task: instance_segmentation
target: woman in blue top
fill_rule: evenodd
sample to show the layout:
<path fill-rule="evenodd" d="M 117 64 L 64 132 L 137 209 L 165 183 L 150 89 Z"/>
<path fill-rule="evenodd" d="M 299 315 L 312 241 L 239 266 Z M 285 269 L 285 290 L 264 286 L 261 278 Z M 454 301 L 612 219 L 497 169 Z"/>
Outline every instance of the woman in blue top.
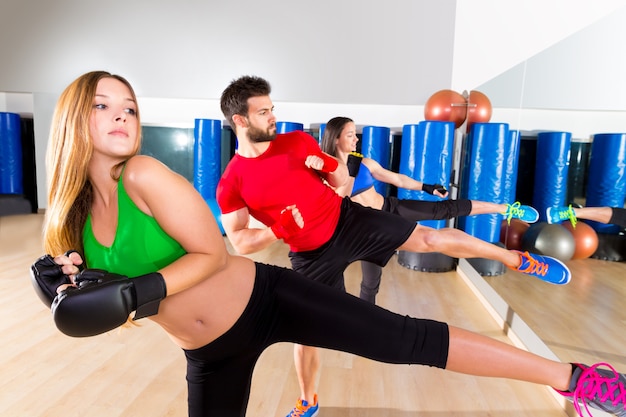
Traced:
<path fill-rule="evenodd" d="M 247 258 L 229 254 L 210 208 L 187 180 L 150 157 L 137 155 L 140 143 L 140 121 L 135 94 L 126 79 L 100 70 L 79 76 L 61 95 L 54 116 L 47 158 L 49 194 L 45 225 L 44 244 L 49 255 L 42 256 L 31 267 L 32 282 L 39 297 L 51 308 L 56 326 L 70 336 L 85 337 L 109 331 L 123 324 L 134 310 L 133 321 L 145 316 L 159 324 L 187 356 L 188 416 L 245 417 L 253 367 L 263 350 L 275 342 L 293 342 L 345 351 L 383 362 L 422 364 L 470 374 L 518 379 L 552 386 L 570 398 L 580 399 L 593 406 L 612 406 L 612 410 L 624 412 L 623 376 L 613 370 L 551 361 L 487 337 L 438 322 L 398 315 L 349 295 L 304 278 L 292 270 L 255 263 Z M 590 394 L 575 390 L 591 380 L 605 382 L 606 389 Z M 296 215 L 290 222 L 302 228 L 302 219 Z M 79 252 L 85 251 L 86 264 Z M 619 394 L 620 402 L 611 403 Z"/>
<path fill-rule="evenodd" d="M 516 218 L 532 224 L 538 220 L 538 213 L 533 207 L 517 204 L 500 204 L 489 202 L 463 199 L 434 201 L 399 199 L 392 196 L 386 197 L 377 192 L 374 186 L 374 179 L 407 190 L 423 191 L 444 199 L 448 194 L 446 188 L 437 184 L 425 184 L 406 175 L 390 171 L 371 158 L 363 157 L 352 173 L 354 180 L 335 190 L 341 195 L 349 196 L 352 200 L 365 206 L 396 214 L 413 221 L 450 219 L 461 216 L 500 213 L 508 220 Z M 346 162 L 350 154 L 356 151 L 358 139 L 355 122 L 347 117 L 334 117 L 327 122 L 321 142 L 321 150 Z M 373 303 L 378 292 L 382 275 L 382 267 L 370 262 L 361 261 L 362 279 L 360 297 Z"/>

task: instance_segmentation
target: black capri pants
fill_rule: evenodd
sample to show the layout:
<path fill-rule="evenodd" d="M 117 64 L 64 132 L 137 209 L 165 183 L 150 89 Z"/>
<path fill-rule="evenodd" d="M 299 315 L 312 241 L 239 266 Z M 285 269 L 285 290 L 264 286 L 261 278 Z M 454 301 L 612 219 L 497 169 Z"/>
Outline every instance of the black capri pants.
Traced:
<path fill-rule="evenodd" d="M 184 351 L 187 359 L 189 417 L 245 417 L 249 396 L 253 369 L 261 353 L 272 344 L 279 342 L 290 342 L 347 352 L 382 362 L 397 364 L 420 364 L 442 368 L 446 366 L 449 343 L 449 331 L 446 323 L 400 315 L 371 304 L 353 296 L 305 278 L 289 269 L 257 263 L 255 285 L 248 305 L 234 326 L 213 342 L 198 349 Z"/>
<path fill-rule="evenodd" d="M 411 200 L 400 199 L 392 196 L 385 198 L 381 211 L 397 214 L 411 221 L 436 220 L 449 219 L 462 216 L 466 216 L 470 214 L 472 207 L 471 200 L 465 199 L 433 201 Z"/>

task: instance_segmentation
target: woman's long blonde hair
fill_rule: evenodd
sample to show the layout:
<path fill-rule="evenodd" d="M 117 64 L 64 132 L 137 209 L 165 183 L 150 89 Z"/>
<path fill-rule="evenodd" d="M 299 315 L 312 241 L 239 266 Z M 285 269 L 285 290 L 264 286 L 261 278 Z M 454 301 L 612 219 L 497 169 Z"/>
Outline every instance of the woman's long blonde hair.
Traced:
<path fill-rule="evenodd" d="M 136 95 L 130 83 L 122 77 L 103 71 L 94 71 L 82 75 L 72 82 L 62 93 L 57 103 L 53 117 L 46 157 L 46 164 L 48 184 L 48 204 L 44 226 L 44 248 L 47 253 L 56 256 L 72 249 L 78 250 L 82 255 L 83 251 L 82 232 L 92 203 L 92 187 L 87 175 L 88 167 L 93 151 L 93 143 L 90 131 L 90 120 L 98 82 L 104 78 L 114 78 L 125 84 L 129 89 L 132 97 L 136 102 Z M 135 153 L 139 151 L 141 141 L 137 140 Z M 115 179 L 114 173 L 118 171 L 114 168 L 110 174 Z M 136 115 L 140 127 L 139 110 Z"/>

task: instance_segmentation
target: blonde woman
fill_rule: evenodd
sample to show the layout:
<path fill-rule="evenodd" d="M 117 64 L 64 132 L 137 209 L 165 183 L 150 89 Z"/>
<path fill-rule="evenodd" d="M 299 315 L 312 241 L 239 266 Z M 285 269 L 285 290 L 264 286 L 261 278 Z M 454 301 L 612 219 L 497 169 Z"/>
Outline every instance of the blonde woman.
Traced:
<path fill-rule="evenodd" d="M 79 76 L 61 95 L 55 111 L 47 158 L 49 197 L 43 242 L 48 253 L 32 264 L 32 281 L 43 302 L 50 305 L 56 326 L 69 336 L 86 337 L 117 328 L 131 315 L 135 321 L 144 316 L 158 324 L 184 352 L 187 358 L 188 416 L 244 417 L 254 364 L 265 348 L 276 342 L 289 341 L 345 351 L 384 362 L 423 364 L 471 374 L 519 379 L 550 386 L 591 405 L 623 410 L 623 403 L 614 404 L 601 393 L 591 395 L 579 390 L 592 378 L 607 382 L 607 390 L 622 390 L 624 376 L 611 370 L 553 362 L 495 340 L 438 322 L 401 316 L 304 278 L 288 269 L 258 264 L 247 258 L 230 255 L 209 207 L 188 181 L 150 157 L 137 155 L 140 143 L 140 119 L 135 94 L 126 79 L 100 70 Z M 326 301 L 323 306 L 302 301 L 310 297 Z"/>

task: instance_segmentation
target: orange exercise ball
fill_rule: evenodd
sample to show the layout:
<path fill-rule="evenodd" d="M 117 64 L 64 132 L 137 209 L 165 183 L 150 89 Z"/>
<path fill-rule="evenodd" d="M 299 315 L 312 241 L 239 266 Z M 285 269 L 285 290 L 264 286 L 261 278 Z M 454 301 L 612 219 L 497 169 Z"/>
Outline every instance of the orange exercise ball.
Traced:
<path fill-rule="evenodd" d="M 466 99 L 463 95 L 452 90 L 440 90 L 432 95 L 427 101 L 425 105 L 424 112 L 425 120 L 434 121 L 455 122 L 455 128 L 459 127 L 465 122 L 467 111 L 467 104 Z"/>
<path fill-rule="evenodd" d="M 587 224 L 580 221 L 576 223 L 576 227 L 572 226 L 571 222 L 566 221 L 560 224 L 572 233 L 575 243 L 575 250 L 572 259 L 582 259 L 590 257 L 598 249 L 599 241 L 598 236 L 595 230 Z"/>
<path fill-rule="evenodd" d="M 468 131 L 472 123 L 488 123 L 492 115 L 492 106 L 488 97 L 484 94 L 475 90 L 469 92 L 467 103 L 467 123 Z"/>
<path fill-rule="evenodd" d="M 530 225 L 523 221 L 515 218 L 511 220 L 510 224 L 504 219 L 501 224 L 500 237 L 500 242 L 504 244 L 507 249 L 514 250 L 521 250 L 522 240 L 524 234 L 528 229 Z"/>

